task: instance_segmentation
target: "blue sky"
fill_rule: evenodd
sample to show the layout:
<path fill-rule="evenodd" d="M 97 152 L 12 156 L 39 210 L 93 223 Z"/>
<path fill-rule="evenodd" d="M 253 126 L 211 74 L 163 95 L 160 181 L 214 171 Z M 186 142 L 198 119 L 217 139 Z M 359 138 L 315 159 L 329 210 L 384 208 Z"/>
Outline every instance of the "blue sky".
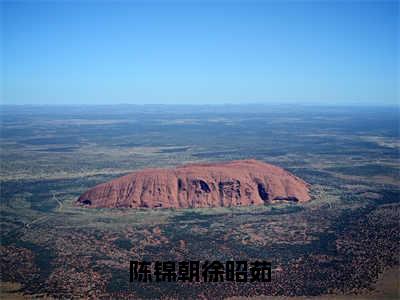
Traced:
<path fill-rule="evenodd" d="M 3 2 L 1 4 L 2 20 L 2 33 L 3 86 L 1 103 L 8 104 L 116 104 L 122 103 L 145 104 L 175 104 L 272 103 L 389 105 L 399 102 L 398 49 L 399 4 L 395 1 L 356 2 L 342 1 L 277 2 L 273 1 L 242 2 L 238 1 L 202 2 L 189 1 L 183 2 L 86 1 L 52 2 Z"/>

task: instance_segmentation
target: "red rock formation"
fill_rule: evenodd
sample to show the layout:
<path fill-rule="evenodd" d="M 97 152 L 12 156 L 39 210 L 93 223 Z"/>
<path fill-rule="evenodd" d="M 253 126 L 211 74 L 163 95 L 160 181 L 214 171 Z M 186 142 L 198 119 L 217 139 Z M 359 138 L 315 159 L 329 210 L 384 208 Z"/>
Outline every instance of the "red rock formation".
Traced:
<path fill-rule="evenodd" d="M 92 207 L 131 207 L 135 208 L 142 207 L 152 208 L 161 207 L 165 208 L 212 207 L 259 205 L 283 200 L 304 202 L 310 200 L 308 185 L 301 179 L 279 167 L 255 160 L 241 160 L 232 162 L 209 164 L 192 164 L 170 169 L 147 169 L 135 172 L 108 182 L 98 185 L 81 195 L 77 201 L 79 204 Z"/>

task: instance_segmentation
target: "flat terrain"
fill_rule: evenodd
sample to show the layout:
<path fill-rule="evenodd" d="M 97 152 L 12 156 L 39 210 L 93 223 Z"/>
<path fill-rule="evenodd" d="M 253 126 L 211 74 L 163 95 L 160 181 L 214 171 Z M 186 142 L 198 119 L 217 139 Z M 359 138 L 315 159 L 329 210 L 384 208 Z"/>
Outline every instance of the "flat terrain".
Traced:
<path fill-rule="evenodd" d="M 317 296 L 323 299 L 342 299 L 343 295 L 395 297 L 399 277 L 382 275 L 385 270 L 398 268 L 400 248 L 400 207 L 399 118 L 397 109 L 365 108 L 262 106 L 239 107 L 127 106 L 93 107 L 1 107 L 1 114 L 1 269 L 2 291 L 6 298 L 27 296 L 78 297 L 158 298 L 162 297 L 187 298 L 199 297 L 212 298 L 251 296 L 308 297 Z M 283 167 L 311 184 L 312 201 L 304 204 L 286 203 L 268 206 L 203 209 L 87 209 L 73 206 L 78 196 L 92 186 L 142 168 L 175 166 L 191 162 L 212 162 L 253 158 Z M 129 260 L 164 260 L 271 260 L 273 268 L 272 282 L 264 284 L 219 283 L 215 284 L 151 283 L 129 283 Z"/>

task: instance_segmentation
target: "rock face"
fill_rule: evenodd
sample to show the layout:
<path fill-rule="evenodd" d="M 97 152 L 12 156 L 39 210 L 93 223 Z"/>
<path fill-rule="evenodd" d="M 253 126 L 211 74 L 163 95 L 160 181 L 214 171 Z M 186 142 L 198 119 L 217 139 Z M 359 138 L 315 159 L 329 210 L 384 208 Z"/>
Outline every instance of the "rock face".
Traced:
<path fill-rule="evenodd" d="M 209 164 L 191 164 L 171 169 L 144 169 L 96 186 L 80 196 L 76 203 L 84 206 L 110 208 L 124 207 L 139 208 L 160 208 L 219 207 L 257 205 L 282 201 L 304 202 L 310 200 L 308 185 L 299 178 L 279 167 L 255 160 L 241 160 L 232 162 Z"/>

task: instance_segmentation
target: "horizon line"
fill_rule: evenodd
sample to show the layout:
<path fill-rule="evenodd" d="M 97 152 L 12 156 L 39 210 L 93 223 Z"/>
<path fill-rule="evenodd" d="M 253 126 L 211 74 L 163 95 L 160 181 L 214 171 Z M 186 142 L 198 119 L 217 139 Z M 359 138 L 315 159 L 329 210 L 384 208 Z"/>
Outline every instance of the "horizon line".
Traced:
<path fill-rule="evenodd" d="M 231 102 L 223 103 L 117 103 L 113 104 L 107 103 L 95 104 L 81 103 L 83 104 L 67 103 L 69 104 L 64 103 L 60 104 L 56 103 L 30 104 L 16 103 L 12 104 L 0 103 L 0 107 L 86 107 L 127 106 L 133 106 L 148 107 L 161 106 L 198 107 L 214 107 L 237 106 L 252 106 L 256 105 L 267 106 L 302 106 L 307 107 L 311 106 L 318 107 L 400 107 L 400 100 L 396 103 L 367 103 L 363 102 L 357 103 L 326 103 L 328 104 L 320 103 L 298 103 L 294 102 L 280 103 L 252 102 L 246 103 L 229 103 Z"/>

